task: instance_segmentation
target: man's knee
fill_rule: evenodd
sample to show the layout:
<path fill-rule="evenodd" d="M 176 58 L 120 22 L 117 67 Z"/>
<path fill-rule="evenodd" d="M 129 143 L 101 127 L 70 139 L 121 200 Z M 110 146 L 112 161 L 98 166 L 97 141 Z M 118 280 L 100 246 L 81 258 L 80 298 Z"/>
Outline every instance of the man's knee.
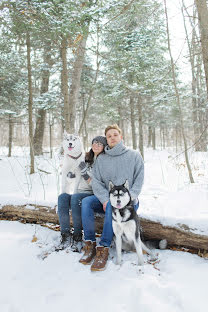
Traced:
<path fill-rule="evenodd" d="M 92 196 L 90 196 L 83 198 L 82 203 L 82 205 L 83 207 L 87 207 L 91 206 L 91 205 L 93 201 L 93 200 Z"/>

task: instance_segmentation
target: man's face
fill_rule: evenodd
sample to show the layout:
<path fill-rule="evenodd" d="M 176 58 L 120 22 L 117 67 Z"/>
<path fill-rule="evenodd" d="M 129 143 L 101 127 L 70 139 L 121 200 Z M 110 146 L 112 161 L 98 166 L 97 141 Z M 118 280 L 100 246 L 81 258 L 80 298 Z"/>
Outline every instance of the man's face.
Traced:
<path fill-rule="evenodd" d="M 110 148 L 112 148 L 122 140 L 122 136 L 119 132 L 119 131 L 115 129 L 111 129 L 107 131 L 106 136 L 107 142 Z"/>

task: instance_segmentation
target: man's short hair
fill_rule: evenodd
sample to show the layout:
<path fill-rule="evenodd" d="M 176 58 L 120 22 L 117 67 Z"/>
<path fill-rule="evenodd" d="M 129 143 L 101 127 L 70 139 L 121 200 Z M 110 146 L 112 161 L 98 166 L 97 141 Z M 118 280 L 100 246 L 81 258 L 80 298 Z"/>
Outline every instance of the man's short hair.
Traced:
<path fill-rule="evenodd" d="M 122 131 L 117 124 L 112 124 L 114 125 L 109 125 L 109 126 L 105 128 L 105 136 L 107 132 L 112 129 L 115 129 L 120 133 L 118 134 L 122 134 Z"/>

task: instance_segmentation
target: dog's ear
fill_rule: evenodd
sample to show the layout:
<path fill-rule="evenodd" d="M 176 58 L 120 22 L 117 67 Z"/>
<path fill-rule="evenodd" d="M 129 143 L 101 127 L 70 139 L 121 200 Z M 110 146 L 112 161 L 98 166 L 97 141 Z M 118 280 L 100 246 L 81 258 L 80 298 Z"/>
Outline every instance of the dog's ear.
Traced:
<path fill-rule="evenodd" d="M 111 182 L 113 181 L 109 181 L 109 191 L 111 191 L 114 186 L 115 185 Z"/>
<path fill-rule="evenodd" d="M 129 183 L 127 179 L 124 184 L 124 186 L 128 191 L 129 189 Z"/>

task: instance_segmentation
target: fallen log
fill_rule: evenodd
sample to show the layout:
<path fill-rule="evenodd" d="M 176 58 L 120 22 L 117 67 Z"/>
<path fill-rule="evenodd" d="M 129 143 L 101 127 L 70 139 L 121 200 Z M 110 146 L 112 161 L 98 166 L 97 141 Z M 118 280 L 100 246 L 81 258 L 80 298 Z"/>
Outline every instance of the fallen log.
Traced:
<path fill-rule="evenodd" d="M 203 235 L 192 232 L 190 228 L 186 225 L 182 224 L 178 224 L 174 227 L 161 225 L 161 223 L 142 218 L 140 218 L 140 221 L 143 232 L 144 240 L 156 240 L 167 239 L 169 246 L 181 246 L 187 248 L 206 250 L 208 250 L 208 235 Z M 18 220 L 23 221 L 26 223 L 45 224 L 50 223 L 55 224 L 59 224 L 58 216 L 55 208 L 37 205 L 24 205 L 20 206 L 6 205 L 0 207 L 0 220 Z M 104 215 L 100 214 L 95 216 L 95 225 L 97 233 L 101 233 L 103 225 L 103 216 Z"/>

